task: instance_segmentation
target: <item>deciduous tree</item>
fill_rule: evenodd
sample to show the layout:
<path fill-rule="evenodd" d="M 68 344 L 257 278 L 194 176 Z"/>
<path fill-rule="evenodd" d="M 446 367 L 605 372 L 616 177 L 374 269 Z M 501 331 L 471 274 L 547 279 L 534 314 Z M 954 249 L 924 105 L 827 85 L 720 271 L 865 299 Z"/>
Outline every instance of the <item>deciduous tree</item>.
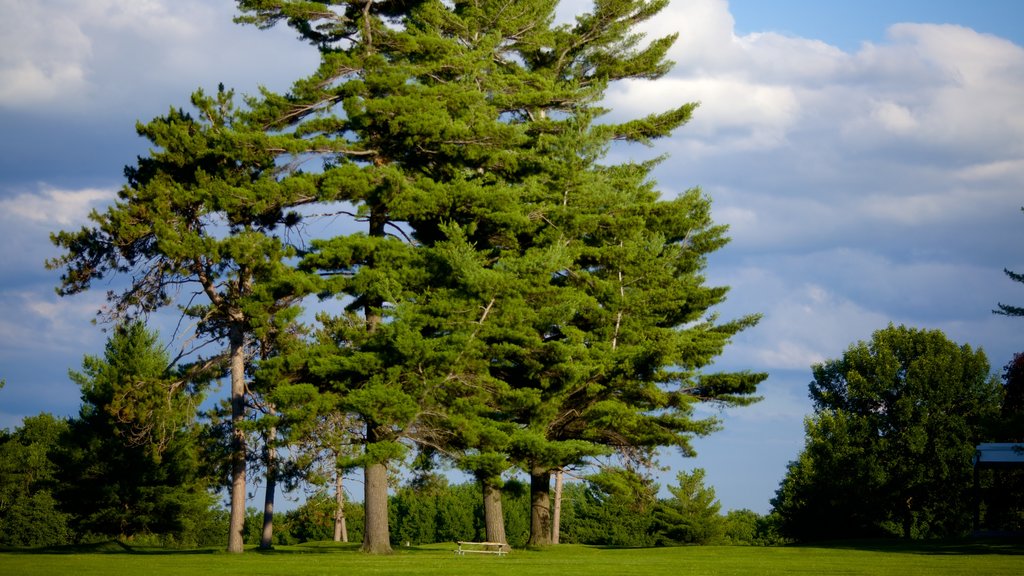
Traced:
<path fill-rule="evenodd" d="M 804 451 L 791 465 L 773 501 L 787 535 L 804 539 L 892 534 L 908 538 L 959 535 L 971 527 L 972 457 L 977 443 L 984 439 L 985 425 L 999 410 L 1001 392 L 983 352 L 951 341 L 940 331 L 890 326 L 873 334 L 870 341 L 853 344 L 841 358 L 814 365 L 810 392 L 816 413 L 806 421 L 807 437 Z"/>
<path fill-rule="evenodd" d="M 71 519 L 67 513 L 61 510 L 54 495 L 60 486 L 54 456 L 60 449 L 68 428 L 65 420 L 46 413 L 25 418 L 20 426 L 12 432 L 0 429 L 0 545 L 34 547 L 68 544 L 72 540 Z"/>

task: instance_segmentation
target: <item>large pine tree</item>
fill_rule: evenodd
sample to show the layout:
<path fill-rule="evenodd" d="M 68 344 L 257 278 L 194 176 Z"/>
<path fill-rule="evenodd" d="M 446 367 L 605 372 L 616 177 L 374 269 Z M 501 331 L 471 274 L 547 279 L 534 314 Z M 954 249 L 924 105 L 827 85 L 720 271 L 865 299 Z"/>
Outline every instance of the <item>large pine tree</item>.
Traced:
<path fill-rule="evenodd" d="M 697 190 L 663 201 L 648 178 L 653 164 L 602 165 L 612 142 L 646 142 L 668 135 L 691 116 L 692 103 L 619 124 L 600 123 L 602 96 L 613 81 L 659 78 L 671 68 L 666 56 L 675 36 L 645 42 L 635 27 L 659 14 L 667 0 L 607 0 L 566 26 L 554 23 L 554 4 L 543 0 L 418 2 L 240 0 L 241 20 L 265 27 L 284 20 L 321 52 L 321 67 L 284 95 L 267 94 L 255 117 L 269 130 L 297 136 L 290 150 L 295 156 L 320 155 L 315 181 L 320 200 L 336 202 L 365 229 L 316 244 L 302 266 L 331 278 L 328 292 L 342 296 L 347 311 L 325 320 L 318 354 L 310 359 L 309 373 L 326 390 L 342 394 L 344 407 L 365 421 L 367 527 L 364 550 L 388 551 L 384 493 L 386 464 L 403 453 L 403 438 L 439 445 L 450 439 L 476 474 L 494 486 L 503 466 L 516 461 L 532 475 L 534 545 L 550 542 L 547 489 L 551 470 L 611 450 L 642 456 L 659 446 L 677 446 L 689 453 L 689 438 L 715 430 L 713 419 L 693 419 L 694 402 L 746 403 L 763 374 L 703 374 L 735 333 L 754 324 L 756 316 L 718 323 L 710 310 L 725 298 L 726 288 L 705 286 L 702 274 L 707 255 L 726 243 L 725 230 L 711 222 L 709 200 Z M 461 428 L 492 432 L 447 436 L 438 415 L 480 425 Z"/>
<path fill-rule="evenodd" d="M 212 97 L 198 91 L 191 100 L 198 116 L 174 109 L 147 124 L 139 124 L 136 130 L 156 147 L 150 154 L 124 170 L 128 181 L 111 207 L 90 215 L 93 224 L 77 231 L 56 233 L 51 240 L 65 252 L 47 263 L 50 268 L 64 270 L 57 293 L 66 296 L 88 290 L 95 281 L 116 276 L 128 279 L 121 289 L 108 291 L 108 319 L 117 320 L 147 313 L 175 303 L 196 322 L 198 335 L 226 344 L 226 352 L 209 357 L 202 368 L 230 372 L 233 439 L 231 474 L 231 522 L 228 550 L 242 553 L 246 489 L 246 440 L 242 423 L 245 417 L 246 377 L 255 341 L 272 337 L 302 295 L 315 289 L 309 276 L 297 273 L 286 261 L 296 254 L 286 231 L 299 220 L 288 208 L 315 199 L 315 190 L 304 179 L 279 180 L 279 160 L 293 136 L 275 138 L 258 127 L 248 125 L 234 105 L 232 92 L 221 89 Z"/>

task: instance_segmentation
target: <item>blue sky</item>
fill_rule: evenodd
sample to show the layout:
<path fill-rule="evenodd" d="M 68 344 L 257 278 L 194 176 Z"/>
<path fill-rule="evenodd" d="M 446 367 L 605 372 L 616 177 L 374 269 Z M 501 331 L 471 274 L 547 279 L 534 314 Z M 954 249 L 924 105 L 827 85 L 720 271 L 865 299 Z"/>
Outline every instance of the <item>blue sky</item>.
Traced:
<path fill-rule="evenodd" d="M 664 483 L 679 470 L 702 466 L 726 509 L 747 508 L 764 513 L 786 466 L 801 449 L 811 364 L 840 356 L 848 346 L 890 323 L 941 329 L 954 340 L 984 348 L 996 373 L 1024 346 L 1024 321 L 990 314 L 997 302 L 1024 304 L 1024 288 L 1003 276 L 1003 267 L 1024 272 L 1024 107 L 1024 3 L 1008 0 L 950 1 L 675 0 L 649 28 L 650 34 L 682 33 L 672 56 L 678 65 L 665 79 L 614 85 L 607 98 L 615 117 L 624 118 L 694 100 L 701 103 L 693 122 L 653 148 L 615 148 L 612 159 L 670 154 L 655 174 L 666 196 L 699 186 L 713 199 L 716 220 L 730 225 L 733 242 L 710 259 L 708 279 L 733 287 L 719 313 L 726 318 L 756 312 L 765 315 L 761 325 L 739 336 L 718 365 L 770 372 L 761 404 L 721 413 L 724 431 L 697 442 L 698 458 L 685 460 L 666 452 Z M 0 354 L 0 427 L 14 428 L 24 416 L 46 411 L 67 415 L 78 409 L 78 391 L 65 375 L 103 347 L 104 333 L 90 322 L 103 299 L 103 285 L 86 295 L 60 300 L 53 292 L 58 276 L 43 269 L 42 260 L 55 254 L 46 237 L 52 231 L 80 226 L 90 208 L 104 206 L 122 183 L 122 168 L 146 149 L 134 132 L 134 123 L 186 104 L 195 87 L 213 88 L 220 82 L 249 94 L 260 84 L 279 90 L 312 69 L 317 58 L 285 29 L 265 32 L 232 24 L 233 2 L 226 0 L 0 0 L 0 189 Z M 572 14 L 587 2 L 563 2 L 561 13 Z M 167 337 L 174 318 L 156 319 Z"/>

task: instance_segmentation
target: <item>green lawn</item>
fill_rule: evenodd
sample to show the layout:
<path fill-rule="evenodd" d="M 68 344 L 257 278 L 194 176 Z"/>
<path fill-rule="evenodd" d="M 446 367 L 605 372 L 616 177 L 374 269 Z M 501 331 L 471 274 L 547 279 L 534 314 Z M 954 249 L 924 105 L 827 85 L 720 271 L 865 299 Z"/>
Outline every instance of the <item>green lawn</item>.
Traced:
<path fill-rule="evenodd" d="M 458 557 L 453 554 L 454 544 L 396 549 L 394 556 L 372 557 L 359 553 L 356 545 L 312 544 L 280 548 L 270 552 L 249 551 L 238 556 L 212 550 L 184 551 L 126 547 L 116 544 L 55 551 L 0 551 L 0 574 L 18 576 L 67 574 L 132 576 L 187 575 L 204 576 L 229 575 L 326 575 L 339 576 L 386 575 L 585 576 L 658 575 L 685 576 L 806 574 L 813 575 L 857 574 L 911 576 L 915 575 L 1016 576 L 1024 574 L 1024 542 L 995 540 L 982 542 L 908 544 L 892 543 L 764 548 L 746 547 L 695 547 L 640 549 L 603 549 L 595 547 L 564 545 L 541 551 L 516 550 L 504 557 L 481 555 Z"/>

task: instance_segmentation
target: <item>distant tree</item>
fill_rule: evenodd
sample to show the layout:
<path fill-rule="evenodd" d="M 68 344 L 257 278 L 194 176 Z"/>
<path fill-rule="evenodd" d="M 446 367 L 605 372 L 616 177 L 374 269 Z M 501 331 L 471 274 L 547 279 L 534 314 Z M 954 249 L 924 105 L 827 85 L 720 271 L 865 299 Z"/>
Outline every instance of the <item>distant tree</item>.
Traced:
<path fill-rule="evenodd" d="M 615 546 L 649 546 L 655 543 L 651 534 L 652 514 L 655 506 L 658 487 L 650 478 L 634 470 L 618 467 L 607 467 L 586 477 L 586 482 L 569 484 L 570 488 L 565 491 L 563 509 L 567 513 L 562 523 L 562 533 L 565 537 L 565 542 Z"/>
<path fill-rule="evenodd" d="M 999 468 L 981 471 L 981 481 L 985 506 L 984 524 L 987 528 L 997 530 L 1018 531 L 1024 528 L 1024 470 L 1017 468 Z M 1002 375 L 1003 383 L 1002 405 L 998 416 L 994 422 L 990 439 L 996 442 L 1024 443 L 1024 353 L 1018 353 L 1004 367 Z"/>
<path fill-rule="evenodd" d="M 994 313 L 1003 315 L 1019 317 L 1024 316 L 1024 307 L 1017 306 L 998 303 L 998 309 L 993 311 Z M 1019 283 L 1024 283 L 1024 274 L 1017 273 L 1008 269 L 1004 269 L 1004 273 L 1012 280 Z"/>
<path fill-rule="evenodd" d="M 667 487 L 672 497 L 659 501 L 654 513 L 654 529 L 658 543 L 662 545 L 695 544 L 707 544 L 720 542 L 725 532 L 725 524 L 720 512 L 721 505 L 717 499 L 713 488 L 704 485 L 705 470 L 698 468 L 689 473 L 681 472 L 677 474 L 677 485 Z"/>
<path fill-rule="evenodd" d="M 155 335 L 138 322 L 117 327 L 107 343 L 103 357 L 85 356 L 82 372 L 71 372 L 72 378 L 82 389 L 82 404 L 78 417 L 70 419 L 59 458 L 61 487 L 58 494 L 63 508 L 73 514 L 75 528 L 80 534 L 125 538 L 151 534 L 168 536 L 179 542 L 188 532 L 193 518 L 201 517 L 214 501 L 208 490 L 210 479 L 204 475 L 196 421 L 197 407 L 202 398 L 191 383 L 169 369 L 169 358 Z"/>
<path fill-rule="evenodd" d="M 297 508 L 286 513 L 284 522 L 287 526 L 288 533 L 298 542 L 319 541 L 328 541 L 332 540 L 334 529 L 334 520 L 336 512 L 336 504 L 334 498 L 324 493 L 316 493 Z M 363 528 L 363 507 L 358 503 L 347 502 L 345 513 L 349 533 L 352 541 L 361 541 Z"/>
<path fill-rule="evenodd" d="M 71 542 L 70 517 L 60 509 L 53 493 L 59 488 L 58 471 L 53 459 L 67 430 L 67 422 L 44 413 L 37 416 L 25 418 L 20 426 L 12 432 L 0 429 L 0 546 L 35 547 L 61 545 Z"/>
<path fill-rule="evenodd" d="M 1009 363 L 1003 368 L 1003 395 L 1000 413 L 1000 422 L 996 440 L 1003 442 L 1024 442 L 1024 353 L 1017 353 Z"/>
<path fill-rule="evenodd" d="M 984 438 L 985 426 L 998 412 L 1002 393 L 983 352 L 948 340 L 941 331 L 890 326 L 874 333 L 870 342 L 860 342 L 850 347 L 842 358 L 815 365 L 810 390 L 816 413 L 806 421 L 806 446 L 796 461 L 792 462 L 772 502 L 785 534 L 800 539 L 811 539 L 896 534 L 909 538 L 960 535 L 971 527 L 972 458 L 976 444 Z"/>
<path fill-rule="evenodd" d="M 761 515 L 748 509 L 730 510 L 724 517 L 724 534 L 725 542 L 731 545 L 742 545 L 765 546 L 781 545 L 787 542 L 778 534 L 777 519 L 772 515 Z"/>

